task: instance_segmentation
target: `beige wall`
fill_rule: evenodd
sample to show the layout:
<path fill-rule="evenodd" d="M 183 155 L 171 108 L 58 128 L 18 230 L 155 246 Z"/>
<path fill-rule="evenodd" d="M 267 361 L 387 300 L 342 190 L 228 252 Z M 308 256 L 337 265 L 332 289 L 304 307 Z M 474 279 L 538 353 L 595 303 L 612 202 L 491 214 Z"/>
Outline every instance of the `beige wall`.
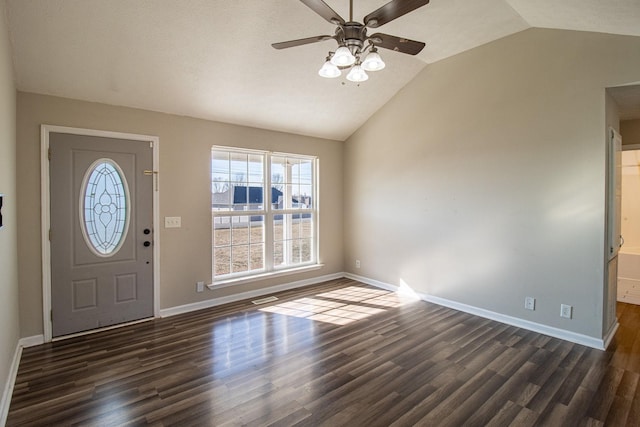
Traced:
<path fill-rule="evenodd" d="M 13 70 L 8 33 L 5 18 L 4 1 L 0 5 L 0 193 L 4 194 L 3 221 L 4 226 L 0 230 L 0 396 L 10 400 L 10 396 L 4 396 L 5 389 L 15 351 L 17 347 L 19 335 L 18 282 L 17 246 L 16 185 L 16 139 L 15 135 L 16 111 L 16 93 L 13 78 Z M 2 422 L 2 401 L 0 401 L 0 425 Z"/>
<path fill-rule="evenodd" d="M 161 240 L 160 293 L 162 309 L 198 302 L 231 294 L 341 272 L 343 268 L 342 237 L 342 165 L 343 143 L 339 142 L 238 126 L 140 110 L 18 92 L 18 120 L 17 135 L 18 187 L 21 194 L 17 211 L 21 219 L 19 231 L 19 254 L 21 323 L 21 335 L 25 337 L 43 333 L 42 310 L 40 215 L 40 124 L 47 124 L 159 136 L 160 142 L 160 216 L 182 216 L 182 229 L 165 229 L 159 226 Z M 195 282 L 201 281 L 211 282 L 210 151 L 212 144 L 316 155 L 320 158 L 320 260 L 325 266 L 320 270 L 240 285 L 215 291 L 195 292 Z"/>
<path fill-rule="evenodd" d="M 623 140 L 623 145 L 636 145 L 640 144 L 640 119 L 636 119 L 632 120 L 624 120 L 620 122 L 620 132 L 622 136 Z"/>
<path fill-rule="evenodd" d="M 601 339 L 603 333 L 604 257 L 606 120 L 605 88 L 640 81 L 640 38 L 533 28 L 430 65 L 345 142 L 345 268 L 352 273 L 394 285 L 405 284 L 417 291 L 455 302 Z M 573 320 L 559 317 L 561 303 L 573 305 Z M 535 311 L 524 310 L 525 295 L 537 298 Z M 361 260 L 361 269 L 354 269 L 354 260 Z"/>

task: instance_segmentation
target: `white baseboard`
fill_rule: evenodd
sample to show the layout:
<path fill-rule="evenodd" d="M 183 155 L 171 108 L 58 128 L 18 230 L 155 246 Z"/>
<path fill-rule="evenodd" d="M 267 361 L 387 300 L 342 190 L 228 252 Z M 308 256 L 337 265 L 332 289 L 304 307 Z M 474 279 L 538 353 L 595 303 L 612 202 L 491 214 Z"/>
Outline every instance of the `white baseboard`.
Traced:
<path fill-rule="evenodd" d="M 44 335 L 40 334 L 42 335 L 38 335 L 29 337 L 21 338 L 19 341 L 19 345 L 20 345 L 24 348 L 26 348 L 39 345 L 44 344 L 45 340 L 44 339 Z"/>
<path fill-rule="evenodd" d="M 603 341 L 604 341 L 603 345 L 604 349 L 607 349 L 611 341 L 614 337 L 619 327 L 619 323 L 616 319 L 616 322 L 610 330 L 605 336 Z"/>
<path fill-rule="evenodd" d="M 160 317 L 168 317 L 193 311 L 217 306 L 242 300 L 263 296 L 274 293 L 320 283 L 331 280 L 339 279 L 346 276 L 341 272 L 288 283 L 260 289 L 253 291 L 244 292 L 223 297 L 210 299 L 205 301 L 178 306 L 160 310 Z"/>
<path fill-rule="evenodd" d="M 607 340 L 601 339 L 529 321 L 461 303 L 422 293 L 414 292 L 420 299 L 453 309 L 482 317 L 550 336 L 590 347 L 601 350 L 604 350 L 612 338 L 617 326 L 612 331 L 607 338 Z M 372 279 L 350 273 L 345 273 L 345 277 L 384 289 L 397 292 L 402 290 L 397 286 Z"/>
<path fill-rule="evenodd" d="M 12 396 L 22 352 L 22 345 L 18 343 L 15 351 L 3 392 L 2 398 L 0 401 L 0 426 L 4 426 L 7 419 Z"/>

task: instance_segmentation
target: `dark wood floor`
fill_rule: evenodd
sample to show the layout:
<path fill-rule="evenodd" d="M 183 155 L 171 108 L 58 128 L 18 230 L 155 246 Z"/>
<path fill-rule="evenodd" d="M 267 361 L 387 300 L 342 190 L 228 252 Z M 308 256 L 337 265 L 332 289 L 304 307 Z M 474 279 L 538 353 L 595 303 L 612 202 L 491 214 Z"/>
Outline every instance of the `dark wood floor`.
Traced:
<path fill-rule="evenodd" d="M 278 301 L 258 306 L 243 302 L 24 349 L 6 425 L 157 425 L 402 426 L 526 426 L 531 425 L 640 426 L 640 306 L 618 304 L 618 314 L 621 326 L 607 353 L 420 301 L 403 301 L 393 294 L 344 279 L 281 294 Z"/>

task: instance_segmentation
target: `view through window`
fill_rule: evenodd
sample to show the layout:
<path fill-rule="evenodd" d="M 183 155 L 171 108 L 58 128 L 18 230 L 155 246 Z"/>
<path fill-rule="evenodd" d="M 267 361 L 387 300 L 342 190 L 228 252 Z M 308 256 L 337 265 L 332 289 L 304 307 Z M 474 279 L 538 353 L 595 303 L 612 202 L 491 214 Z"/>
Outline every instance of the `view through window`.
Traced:
<path fill-rule="evenodd" d="M 317 214 L 316 177 L 317 159 L 313 157 L 282 153 L 274 153 L 213 146 L 211 153 L 211 173 L 213 248 L 213 275 L 214 281 L 293 268 L 317 263 Z"/>

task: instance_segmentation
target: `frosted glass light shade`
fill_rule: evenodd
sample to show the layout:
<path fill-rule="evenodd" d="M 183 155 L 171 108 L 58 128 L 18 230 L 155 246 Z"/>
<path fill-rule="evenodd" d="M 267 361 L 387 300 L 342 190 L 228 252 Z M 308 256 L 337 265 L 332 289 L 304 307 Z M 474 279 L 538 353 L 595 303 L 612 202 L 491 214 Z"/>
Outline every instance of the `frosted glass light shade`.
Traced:
<path fill-rule="evenodd" d="M 340 67 L 341 66 L 349 66 L 355 63 L 356 59 L 352 54 L 348 48 L 344 46 L 342 46 L 337 49 L 335 53 L 331 59 L 331 63 L 336 66 Z"/>
<path fill-rule="evenodd" d="M 363 82 L 367 80 L 368 80 L 368 76 L 365 71 L 360 65 L 355 65 L 350 71 L 347 76 L 347 80 L 354 82 Z"/>
<path fill-rule="evenodd" d="M 381 70 L 385 68 L 385 64 L 379 54 L 376 51 L 372 51 L 367 54 L 363 63 L 362 64 L 362 68 L 367 71 L 376 71 Z"/>
<path fill-rule="evenodd" d="M 335 78 L 341 75 L 341 72 L 338 67 L 333 64 L 328 60 L 324 64 L 319 71 L 318 74 L 323 77 L 328 78 Z"/>

